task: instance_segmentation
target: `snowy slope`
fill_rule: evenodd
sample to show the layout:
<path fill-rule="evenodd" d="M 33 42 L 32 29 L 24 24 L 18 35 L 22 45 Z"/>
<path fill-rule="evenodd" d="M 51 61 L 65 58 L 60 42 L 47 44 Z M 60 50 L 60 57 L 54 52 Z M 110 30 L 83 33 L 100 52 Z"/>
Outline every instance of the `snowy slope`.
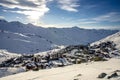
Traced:
<path fill-rule="evenodd" d="M 66 45 L 85 44 L 93 42 L 101 39 L 104 38 L 109 35 L 113 34 L 117 32 L 117 30 L 97 30 L 93 29 L 93 30 L 86 29 L 82 29 L 77 27 L 67 28 L 45 28 L 38 26 L 40 27 L 30 24 L 24 24 L 17 21 L 9 22 L 8 22 L 4 20 L 0 20 L 0 49 L 4 49 L 10 52 L 15 53 L 37 53 L 41 51 L 44 51 L 52 49 L 58 45 Z"/>
<path fill-rule="evenodd" d="M 0 50 L 0 65 L 3 61 L 7 61 L 6 60 L 11 58 L 20 56 L 20 53 L 19 55 L 14 53 L 7 52 L 6 50 Z"/>
<path fill-rule="evenodd" d="M 109 61 L 101 62 L 95 62 L 87 63 L 86 65 L 86 63 L 74 65 L 63 67 L 56 68 L 50 69 L 41 70 L 37 71 L 30 71 L 17 74 L 5 77 L 0 78 L 0 80 L 14 80 L 12 79 L 17 80 L 119 80 L 120 78 L 120 77 L 117 77 L 109 79 L 105 78 L 101 79 L 97 78 L 99 74 L 104 72 L 108 74 L 116 70 L 120 70 L 120 60 L 118 59 L 110 59 Z"/>
<path fill-rule="evenodd" d="M 116 48 L 120 50 L 120 32 L 118 32 L 105 38 L 101 40 L 95 42 L 90 45 L 99 44 L 102 42 L 111 41 L 112 41 L 116 44 Z"/>

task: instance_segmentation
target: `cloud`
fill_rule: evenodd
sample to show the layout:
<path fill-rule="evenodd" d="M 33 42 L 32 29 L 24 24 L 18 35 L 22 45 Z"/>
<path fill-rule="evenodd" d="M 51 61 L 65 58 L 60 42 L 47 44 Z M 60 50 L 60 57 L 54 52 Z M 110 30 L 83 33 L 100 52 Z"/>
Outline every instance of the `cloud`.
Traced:
<path fill-rule="evenodd" d="M 102 15 L 100 15 L 96 17 L 90 18 L 86 18 L 80 19 L 78 20 L 79 24 L 94 24 L 104 22 L 110 22 L 111 23 L 120 22 L 120 13 L 116 12 L 112 12 Z"/>
<path fill-rule="evenodd" d="M 26 17 L 28 20 L 28 22 L 38 25 L 36 24 L 40 24 L 39 23 L 40 18 L 46 14 L 50 9 L 49 7 L 48 9 L 47 3 L 54 1 L 58 3 L 59 4 L 59 8 L 67 11 L 77 12 L 79 10 L 75 9 L 80 5 L 77 4 L 78 0 L 1 0 L 0 3 L 1 6 L 5 7 L 3 11 L 6 12 L 10 12 L 22 14 L 26 15 Z"/>
<path fill-rule="evenodd" d="M 103 26 L 105 25 L 101 26 L 97 26 L 96 28 L 96 25 L 88 25 L 86 26 L 80 26 L 80 28 L 91 29 L 100 29 L 113 30 L 120 30 L 120 27 L 118 26 Z"/>
<path fill-rule="evenodd" d="M 108 13 L 104 15 L 99 16 L 92 19 L 93 20 L 101 22 L 103 21 L 114 22 L 120 22 L 120 13 L 116 12 L 112 12 Z"/>
<path fill-rule="evenodd" d="M 0 16 L 0 19 L 5 19 L 5 17 L 4 16 Z"/>
<path fill-rule="evenodd" d="M 61 9 L 68 11 L 74 12 L 78 12 L 78 10 L 76 8 L 80 6 L 80 5 L 77 4 L 78 0 L 58 0 L 59 6 Z"/>
<path fill-rule="evenodd" d="M 17 16 L 16 18 L 22 20 L 22 18 Z"/>
<path fill-rule="evenodd" d="M 40 19 L 40 16 L 41 18 L 44 14 L 45 16 L 45 12 L 46 14 L 49 10 L 48 6 L 47 8 L 47 2 L 50 0 L 1 0 L 1 1 L 0 5 L 9 9 L 10 9 L 10 12 L 13 12 L 26 15 L 28 19 L 34 22 Z M 17 8 L 17 10 L 13 10 L 16 8 Z"/>
<path fill-rule="evenodd" d="M 93 20 L 90 18 L 82 18 L 84 19 L 80 19 L 76 21 L 80 24 L 84 24 L 82 25 L 87 24 L 95 24 L 99 22 L 94 20 Z"/>
<path fill-rule="evenodd" d="M 99 22 L 93 21 L 84 21 L 79 23 L 80 24 L 92 24 L 97 23 Z"/>

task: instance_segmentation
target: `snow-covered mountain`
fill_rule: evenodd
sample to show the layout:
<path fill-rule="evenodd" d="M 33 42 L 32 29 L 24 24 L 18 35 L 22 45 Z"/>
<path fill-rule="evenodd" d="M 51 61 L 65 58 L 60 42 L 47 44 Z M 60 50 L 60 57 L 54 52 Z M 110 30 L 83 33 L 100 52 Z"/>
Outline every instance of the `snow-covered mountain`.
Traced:
<path fill-rule="evenodd" d="M 95 41 L 97 41 L 108 36 L 109 35 L 113 34 L 119 31 L 115 30 L 104 30 L 86 29 L 82 29 L 77 27 L 67 28 L 45 28 L 38 26 L 37 26 L 30 24 L 24 24 L 20 22 L 17 21 L 9 22 L 5 20 L 0 20 L 0 49 L 4 49 L 8 51 L 8 52 L 17 53 L 36 53 L 41 51 L 45 51 L 56 47 L 58 45 L 67 45 L 86 44 L 91 43 Z"/>
<path fill-rule="evenodd" d="M 115 47 L 117 46 L 118 49 L 120 49 L 120 32 L 118 32 L 101 40 L 91 44 L 91 46 L 87 45 L 71 45 L 66 47 L 62 46 L 58 46 L 59 49 L 55 49 L 44 52 L 40 53 L 42 52 L 32 55 L 20 55 L 8 52 L 5 50 L 0 50 L 0 61 L 2 62 L 0 65 L 0 80 L 9 80 L 11 77 L 11 79 L 15 76 L 12 74 L 16 74 L 15 77 L 14 79 L 16 80 L 20 79 L 19 76 L 23 76 L 20 78 L 23 79 L 27 80 L 29 78 L 30 80 L 37 79 L 35 80 L 43 79 L 47 79 L 50 75 L 54 77 L 49 78 L 51 80 L 56 80 L 60 75 L 63 76 L 63 79 L 68 80 L 75 80 L 79 77 L 81 79 L 86 80 L 90 79 L 91 80 L 99 80 L 99 77 L 97 77 L 100 73 L 104 72 L 106 73 L 106 77 L 103 78 L 103 80 L 109 80 L 107 79 L 111 76 L 111 80 L 116 80 L 120 79 L 120 72 L 119 68 L 120 64 L 120 52 Z M 50 57 L 50 62 L 47 62 L 47 58 L 48 54 Z M 66 77 L 63 75 L 61 74 L 66 73 L 68 74 L 65 76 L 69 76 L 71 75 L 71 77 Z M 39 73 L 46 73 L 41 76 L 45 76 L 43 77 L 40 76 Z M 118 76 L 114 77 L 115 76 L 112 76 L 115 72 Z M 33 73 L 38 74 L 38 76 L 33 75 Z M 85 68 L 88 70 L 84 72 L 83 72 Z M 32 70 L 34 71 L 31 71 L 25 72 L 27 70 Z M 65 71 L 63 72 L 55 73 L 59 71 Z M 75 76 L 78 74 L 83 74 L 79 76 Z M 31 75 L 31 76 L 26 78 L 27 75 Z M 29 69 L 30 67 L 26 67 L 28 66 L 32 66 L 31 67 L 31 69 Z M 65 70 L 61 70 L 59 67 L 60 67 Z M 101 61 L 99 62 L 94 62 L 96 61 Z M 71 65 L 73 64 L 78 64 L 76 65 Z M 69 69 L 71 71 L 68 71 L 68 67 Z M 43 65 L 44 65 L 44 67 L 40 66 Z M 67 67 L 62 67 L 62 66 L 66 66 Z M 59 75 L 54 75 L 54 74 L 58 74 Z M 99 65 L 103 65 L 102 67 Z M 16 73 L 20 73 L 21 74 L 18 74 Z M 6 33 L 8 32 L 6 31 L 5 31 Z M 62 57 L 60 56 L 61 54 L 62 56 Z M 52 65 L 50 64 L 51 62 L 52 64 Z M 47 70 L 44 70 L 45 68 Z M 75 72 L 78 71 L 78 73 Z M 22 71 L 24 73 L 21 73 Z M 45 72 L 47 71 L 48 73 Z M 73 73 L 75 74 L 71 74 L 72 73 Z M 85 74 L 88 73 L 90 74 Z M 10 75 L 12 76 L 7 76 Z M 44 69 L 42 70 L 40 69 Z M 81 71 L 82 69 L 83 71 Z M 117 74 L 116 72 L 117 70 Z M 51 74 L 49 75 L 47 74 Z M 71 66 L 68 66 L 69 65 Z M 57 67 L 59 68 L 56 68 Z M 89 75 L 91 76 L 88 76 Z"/>
<path fill-rule="evenodd" d="M 120 32 L 118 32 L 105 38 L 95 42 L 90 45 L 92 45 L 99 44 L 103 42 L 110 41 L 111 41 L 116 44 L 116 48 L 120 50 Z"/>

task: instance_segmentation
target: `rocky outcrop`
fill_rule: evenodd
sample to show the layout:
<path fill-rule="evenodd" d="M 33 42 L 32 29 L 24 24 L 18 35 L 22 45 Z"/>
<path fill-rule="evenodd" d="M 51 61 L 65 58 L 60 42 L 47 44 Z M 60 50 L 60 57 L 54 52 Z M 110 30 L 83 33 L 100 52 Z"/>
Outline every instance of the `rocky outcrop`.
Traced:
<path fill-rule="evenodd" d="M 106 78 L 110 79 L 113 78 L 118 77 L 118 75 L 115 71 L 114 73 L 110 74 L 111 75 Z"/>
<path fill-rule="evenodd" d="M 26 67 L 26 70 L 36 70 L 49 68 L 56 67 L 60 67 L 72 64 L 77 64 L 93 61 L 105 61 L 113 56 L 110 55 L 115 55 L 116 57 L 116 54 L 117 54 L 118 57 L 120 54 L 120 53 L 117 53 L 113 53 L 118 50 L 115 48 L 115 44 L 113 42 L 107 41 L 108 42 L 104 42 L 98 45 L 92 45 L 94 46 L 86 45 L 72 45 L 68 46 L 65 48 L 55 52 L 55 51 L 48 53 L 46 51 L 46 55 L 42 55 L 38 54 L 34 55 L 24 55 L 17 57 L 9 59 L 5 61 L 0 64 L 0 67 L 16 67 L 14 66 L 21 67 Z M 104 77 L 105 74 L 102 74 L 98 77 Z"/>
<path fill-rule="evenodd" d="M 102 73 L 98 75 L 98 78 L 103 78 L 108 74 L 104 73 Z"/>
<path fill-rule="evenodd" d="M 119 80 L 120 78 L 120 70 L 115 70 L 117 71 L 114 71 L 110 73 L 102 73 L 98 75 L 98 78 L 102 79 L 105 78 L 110 79 L 114 78 L 114 80 Z"/>

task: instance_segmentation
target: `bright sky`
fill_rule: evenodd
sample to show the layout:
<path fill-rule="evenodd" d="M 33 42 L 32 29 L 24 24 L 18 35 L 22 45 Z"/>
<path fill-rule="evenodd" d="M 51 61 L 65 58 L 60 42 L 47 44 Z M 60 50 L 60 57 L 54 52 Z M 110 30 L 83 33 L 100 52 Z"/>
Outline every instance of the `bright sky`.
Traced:
<path fill-rule="evenodd" d="M 90 29 L 93 28 L 98 29 L 102 28 L 107 29 L 120 29 L 120 0 L 0 0 L 0 19 L 4 19 L 10 21 L 19 21 L 23 23 L 33 23 L 33 24 L 45 27 L 67 27 L 78 26 L 81 28 L 86 28 Z"/>

